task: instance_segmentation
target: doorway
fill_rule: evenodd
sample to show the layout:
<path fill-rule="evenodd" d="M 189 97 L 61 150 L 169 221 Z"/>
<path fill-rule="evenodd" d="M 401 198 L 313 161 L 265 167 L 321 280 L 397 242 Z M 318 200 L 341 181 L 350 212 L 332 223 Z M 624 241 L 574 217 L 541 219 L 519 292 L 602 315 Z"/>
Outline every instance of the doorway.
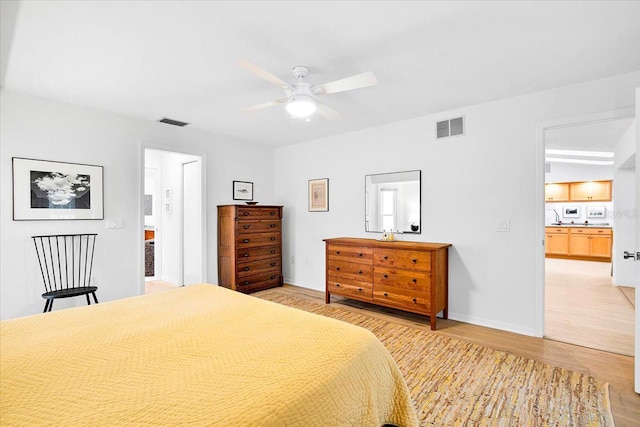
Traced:
<path fill-rule="evenodd" d="M 144 148 L 144 197 L 145 201 L 144 224 L 145 235 L 144 246 L 145 293 L 151 293 L 191 284 L 205 282 L 205 229 L 203 209 L 202 158 L 198 155 L 151 148 Z"/>
<path fill-rule="evenodd" d="M 629 111 L 616 114 L 575 120 L 543 128 L 543 140 L 545 151 L 545 195 L 544 322 L 544 337 L 550 339 L 621 354 L 634 356 L 635 288 L 619 286 L 625 282 L 624 273 L 619 267 L 615 244 L 621 225 L 617 206 L 624 205 L 627 194 L 632 194 L 636 189 L 618 185 L 628 171 L 624 170 L 625 145 L 635 145 L 635 119 Z M 610 185 L 609 197 L 605 192 L 593 197 L 582 197 L 578 189 L 589 187 L 594 195 L 602 185 L 605 190 Z"/>

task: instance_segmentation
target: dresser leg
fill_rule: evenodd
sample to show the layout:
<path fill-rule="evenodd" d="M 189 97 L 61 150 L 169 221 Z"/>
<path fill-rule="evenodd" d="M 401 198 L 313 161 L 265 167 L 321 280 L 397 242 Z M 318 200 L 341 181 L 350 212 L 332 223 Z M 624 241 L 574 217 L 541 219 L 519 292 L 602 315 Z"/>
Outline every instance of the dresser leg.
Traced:
<path fill-rule="evenodd" d="M 443 310 L 443 319 L 446 319 L 444 320 L 448 319 L 448 309 L 446 308 L 444 309 Z"/>
<path fill-rule="evenodd" d="M 432 330 L 436 330 L 436 318 L 435 314 L 434 314 L 430 316 L 430 329 Z"/>
<path fill-rule="evenodd" d="M 326 304 L 330 304 L 330 294 L 331 293 L 327 292 L 325 294 L 325 302 Z"/>

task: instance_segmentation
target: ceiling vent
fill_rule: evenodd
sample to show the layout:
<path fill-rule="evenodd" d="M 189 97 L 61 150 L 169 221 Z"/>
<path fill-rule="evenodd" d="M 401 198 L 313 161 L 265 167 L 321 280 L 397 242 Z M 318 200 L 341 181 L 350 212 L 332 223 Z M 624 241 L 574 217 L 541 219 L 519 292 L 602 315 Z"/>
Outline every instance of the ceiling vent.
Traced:
<path fill-rule="evenodd" d="M 459 117 L 451 119 L 437 122 L 436 127 L 437 135 L 437 139 L 445 138 L 452 136 L 465 135 L 464 122 L 464 117 Z"/>
<path fill-rule="evenodd" d="M 183 127 L 189 124 L 189 123 L 171 119 L 165 117 L 159 120 L 157 120 L 161 123 L 169 124 L 172 125 L 180 127 Z"/>

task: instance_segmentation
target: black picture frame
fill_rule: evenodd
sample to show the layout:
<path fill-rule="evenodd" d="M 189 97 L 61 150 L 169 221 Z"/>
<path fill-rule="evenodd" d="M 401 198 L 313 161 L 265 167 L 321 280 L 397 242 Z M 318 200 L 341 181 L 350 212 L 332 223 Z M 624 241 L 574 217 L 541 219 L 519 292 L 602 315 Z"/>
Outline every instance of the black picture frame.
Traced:
<path fill-rule="evenodd" d="M 241 181 L 233 181 L 233 187 L 232 192 L 233 196 L 233 200 L 252 201 L 253 199 L 253 182 Z"/>

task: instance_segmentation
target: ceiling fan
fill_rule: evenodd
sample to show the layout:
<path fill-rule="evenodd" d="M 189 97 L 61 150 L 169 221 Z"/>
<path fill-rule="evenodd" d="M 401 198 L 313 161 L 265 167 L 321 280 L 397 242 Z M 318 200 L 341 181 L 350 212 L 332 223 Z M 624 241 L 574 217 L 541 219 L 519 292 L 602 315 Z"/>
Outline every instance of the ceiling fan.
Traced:
<path fill-rule="evenodd" d="M 247 108 L 243 110 L 248 112 L 282 104 L 286 104 L 286 111 L 296 118 L 307 118 L 317 111 L 321 115 L 329 120 L 337 120 L 343 117 L 342 114 L 316 98 L 320 96 L 377 85 L 377 79 L 371 71 L 323 84 L 312 86 L 305 80 L 311 70 L 305 66 L 293 66 L 292 72 L 297 82 L 289 84 L 251 62 L 243 60 L 239 64 L 247 70 L 269 82 L 282 88 L 285 92 L 286 97 Z"/>

